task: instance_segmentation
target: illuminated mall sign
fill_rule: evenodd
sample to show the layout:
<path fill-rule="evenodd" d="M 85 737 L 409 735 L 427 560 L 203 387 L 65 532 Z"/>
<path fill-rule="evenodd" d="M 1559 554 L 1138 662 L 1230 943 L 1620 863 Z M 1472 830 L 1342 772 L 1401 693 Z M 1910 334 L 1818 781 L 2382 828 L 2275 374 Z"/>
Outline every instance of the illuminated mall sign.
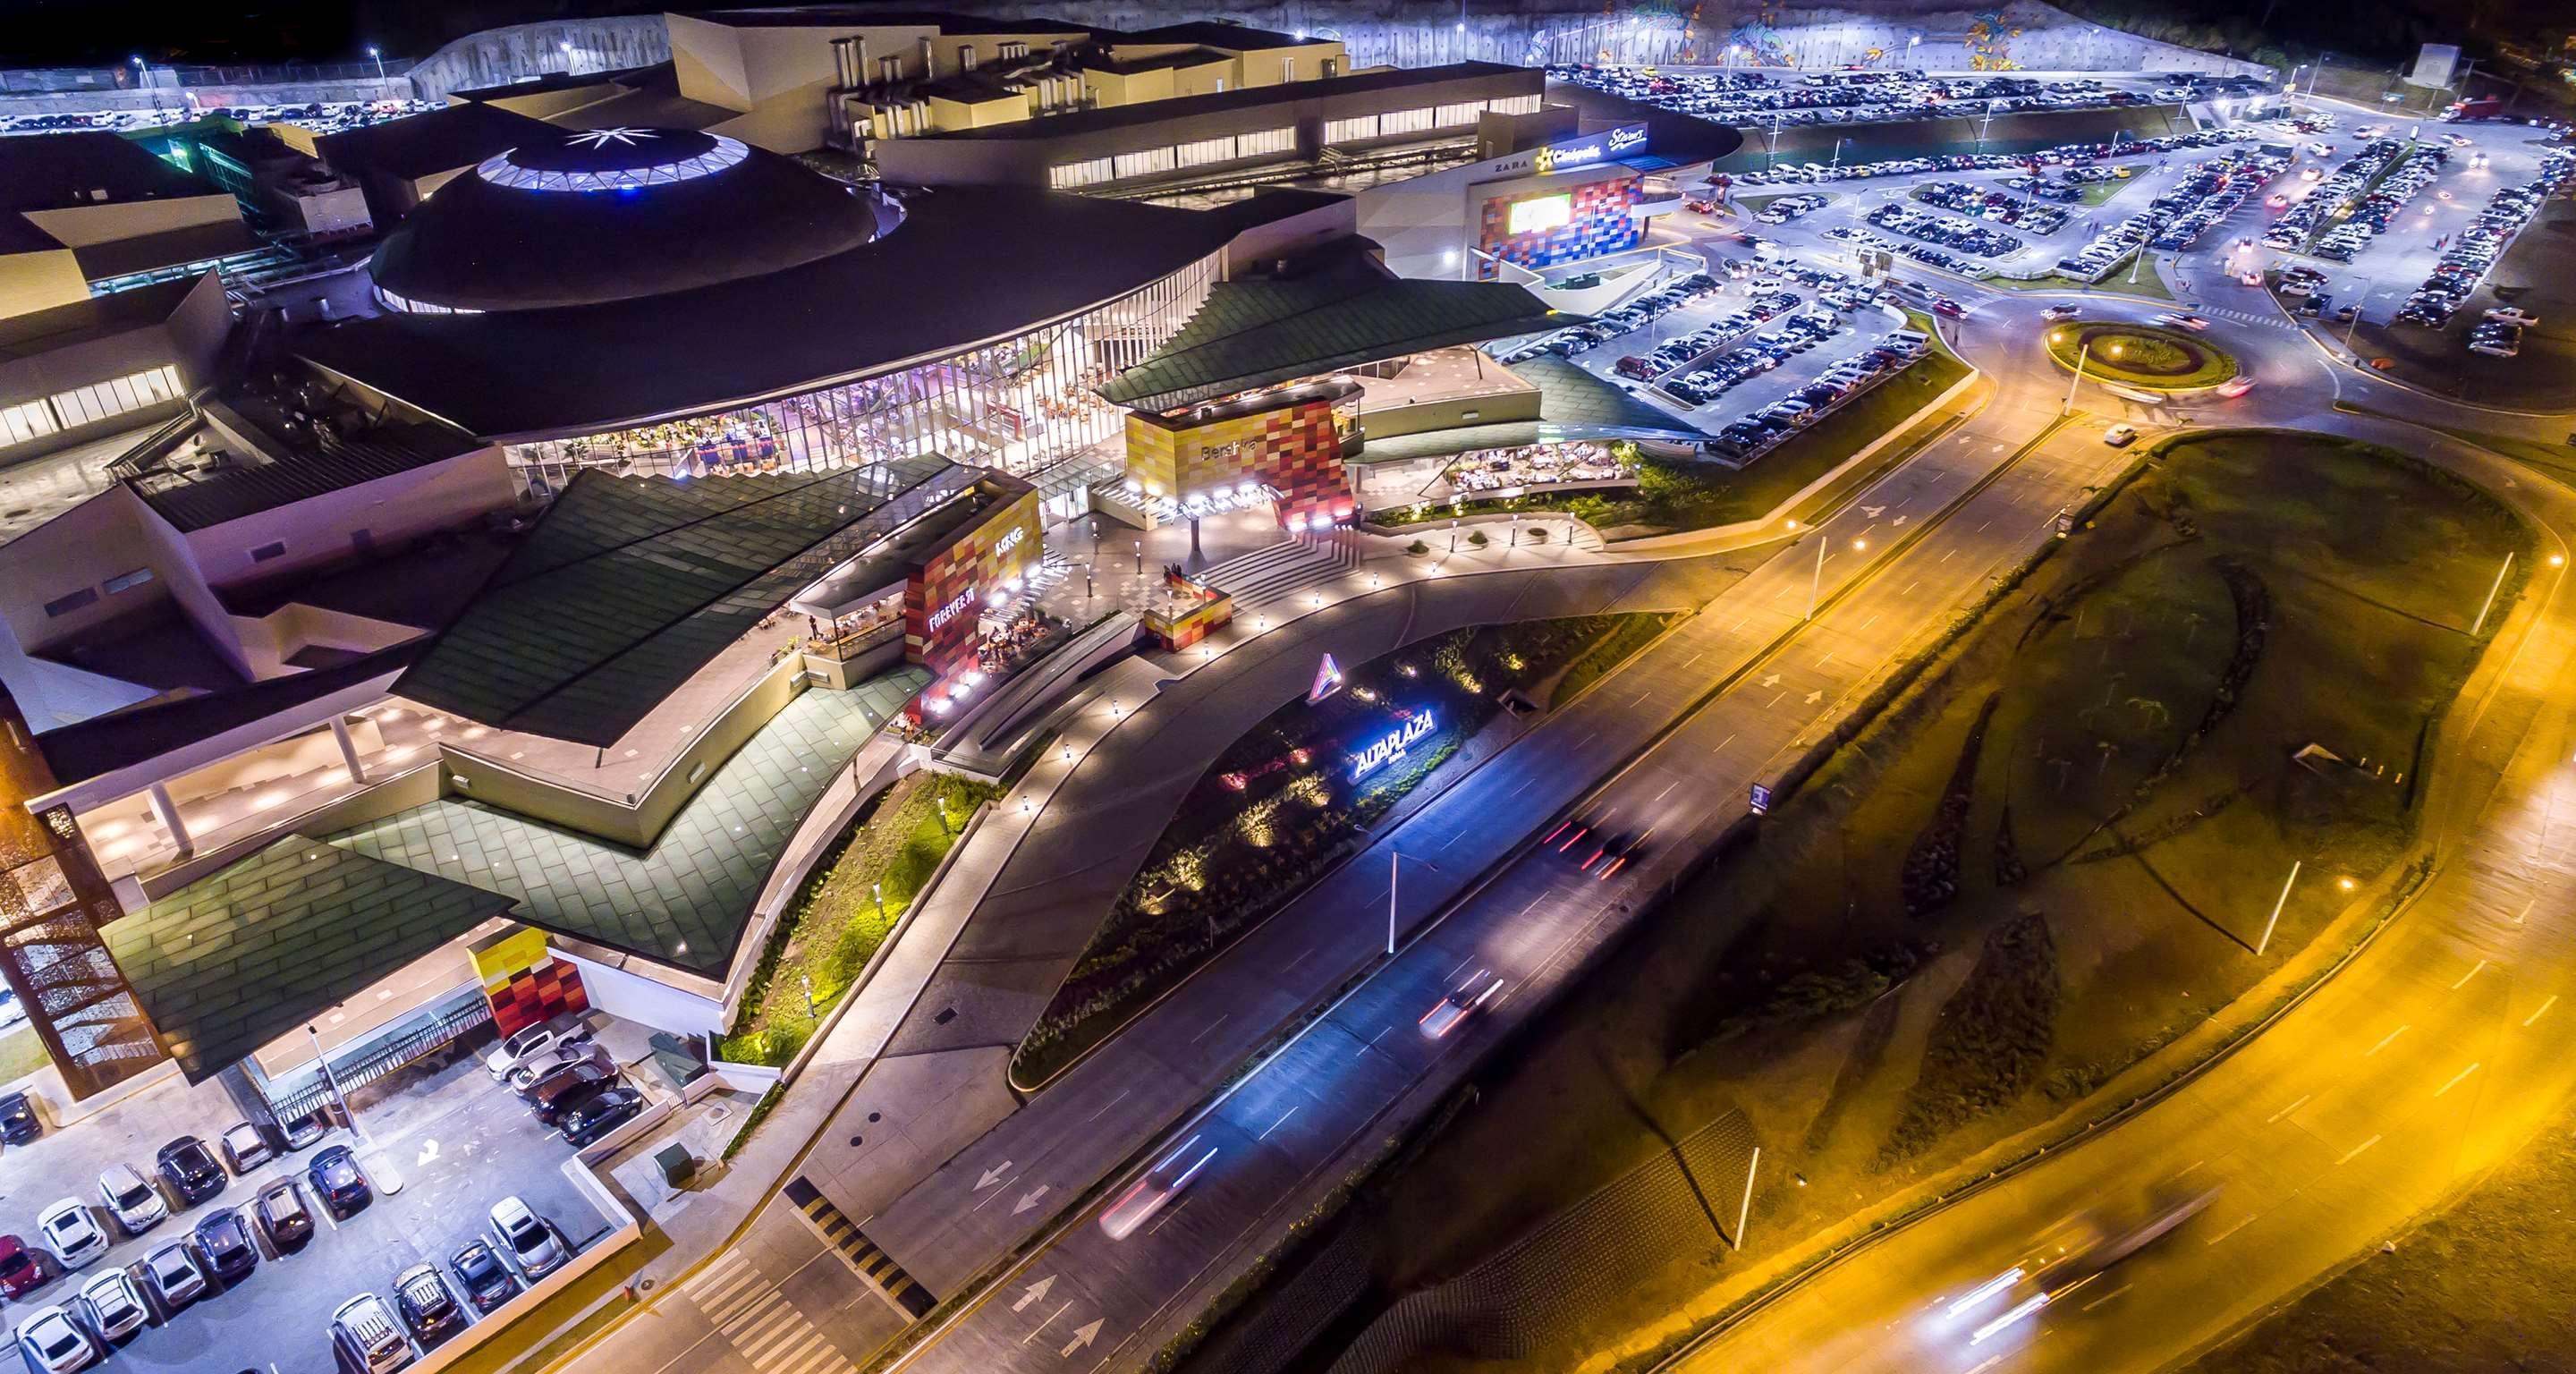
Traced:
<path fill-rule="evenodd" d="M 1433 713 L 1425 708 L 1417 710 L 1400 725 L 1352 756 L 1351 781 L 1358 782 L 1391 761 L 1404 757 L 1410 746 L 1418 742 L 1435 728 Z"/>
<path fill-rule="evenodd" d="M 1648 140 L 1646 125 L 1634 123 L 1543 146 L 1536 151 L 1534 166 L 1537 171 L 1544 174 L 1613 160 L 1645 150 Z"/>
<path fill-rule="evenodd" d="M 975 589 L 971 586 L 956 595 L 951 601 L 931 612 L 927 624 L 929 633 L 936 635 L 948 623 L 975 601 Z"/>

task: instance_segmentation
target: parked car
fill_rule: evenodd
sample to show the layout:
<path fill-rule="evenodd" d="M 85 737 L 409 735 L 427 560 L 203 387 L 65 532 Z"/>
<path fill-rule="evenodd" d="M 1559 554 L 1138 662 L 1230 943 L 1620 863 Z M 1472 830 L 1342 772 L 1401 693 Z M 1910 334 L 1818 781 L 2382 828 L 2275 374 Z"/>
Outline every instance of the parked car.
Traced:
<path fill-rule="evenodd" d="M 88 1328 L 103 1341 L 112 1344 L 126 1338 L 142 1328 L 149 1316 L 149 1307 L 131 1275 L 121 1268 L 111 1268 L 93 1277 L 83 1285 L 75 1306 Z"/>
<path fill-rule="evenodd" d="M 434 1266 L 423 1262 L 404 1270 L 395 1281 L 396 1301 L 405 1322 L 414 1336 L 424 1348 L 430 1347 L 464 1325 L 466 1320 L 464 1311 Z"/>
<path fill-rule="evenodd" d="M 566 1012 L 533 1026 L 524 1028 L 508 1037 L 486 1054 L 484 1062 L 487 1069 L 496 1079 L 503 1078 L 514 1068 L 561 1042 L 589 1038 L 592 1033 L 585 1019 L 578 1013 Z"/>
<path fill-rule="evenodd" d="M 316 1143 L 325 1136 L 332 1125 L 327 1108 L 318 1108 L 313 1111 L 280 1124 L 287 1152 L 300 1151 Z"/>
<path fill-rule="evenodd" d="M 529 1096 L 530 1108 L 540 1122 L 550 1127 L 557 1126 L 572 1111 L 586 1104 L 617 1081 L 619 1074 L 614 1067 L 585 1062 L 568 1067 L 531 1088 Z"/>
<path fill-rule="evenodd" d="M 254 1214 L 272 1244 L 281 1255 L 298 1250 L 309 1241 L 314 1232 L 314 1221 L 293 1179 L 279 1179 L 260 1191 L 254 1205 Z"/>
<path fill-rule="evenodd" d="M 193 1136 L 183 1136 L 163 1146 L 156 1156 L 158 1171 L 180 1197 L 184 1206 L 193 1206 L 221 1193 L 229 1180 L 225 1171 L 201 1140 Z"/>
<path fill-rule="evenodd" d="M 308 1179 L 323 1205 L 330 1208 L 335 1217 L 344 1218 L 366 1207 L 372 1200 L 371 1191 L 351 1149 L 346 1146 L 332 1146 L 318 1153 L 307 1168 Z"/>
<path fill-rule="evenodd" d="M 29 1369 L 37 1374 L 72 1374 L 97 1362 L 103 1354 L 91 1337 L 75 1322 L 65 1307 L 55 1304 L 40 1309 L 17 1324 L 16 1339 Z"/>
<path fill-rule="evenodd" d="M 2135 441 L 2139 433 L 2131 424 L 2119 423 L 2111 426 L 2104 432 L 2103 441 L 2106 445 L 2117 448 L 2126 446 Z"/>
<path fill-rule="evenodd" d="M 147 1256 L 142 1265 L 143 1272 L 165 1311 L 175 1312 L 205 1295 L 209 1286 L 207 1273 L 184 1240 L 161 1246 Z"/>
<path fill-rule="evenodd" d="M 331 1336 L 344 1368 L 363 1374 L 388 1374 L 411 1363 L 415 1352 L 382 1299 L 372 1293 L 362 1293 L 342 1303 L 332 1316 Z"/>
<path fill-rule="evenodd" d="M 155 1187 L 131 1166 L 118 1162 L 102 1169 L 98 1175 L 99 1194 L 110 1212 L 127 1235 L 140 1236 L 165 1219 L 170 1214 L 166 1201 Z"/>
<path fill-rule="evenodd" d="M 0 1235 L 0 1295 L 15 1299 L 41 1285 L 45 1277 L 43 1266 L 36 1252 L 25 1244 L 18 1235 Z"/>
<path fill-rule="evenodd" d="M 24 1092 L 13 1092 L 0 1097 L 0 1138 L 12 1145 L 23 1145 L 35 1139 L 42 1132 L 42 1126 L 30 1096 Z"/>
<path fill-rule="evenodd" d="M 87 1207 L 75 1199 L 62 1199 L 39 1214 L 38 1228 L 45 1242 L 67 1271 L 81 1268 L 104 1255 L 110 1246 L 107 1236 L 92 1218 Z"/>
<path fill-rule="evenodd" d="M 645 1106 L 644 1094 L 634 1088 L 620 1085 L 604 1089 L 564 1115 L 559 1128 L 562 1138 L 577 1147 L 587 1146 L 639 1114 Z"/>
<path fill-rule="evenodd" d="M 217 1281 L 229 1286 L 248 1276 L 259 1263 L 259 1253 L 248 1224 L 237 1209 L 227 1207 L 213 1210 L 200 1219 L 191 1234 L 198 1251 Z"/>
<path fill-rule="evenodd" d="M 590 1063 L 613 1067 L 613 1058 L 607 1049 L 594 1041 L 584 1040 L 560 1043 L 524 1061 L 510 1071 L 505 1080 L 513 1090 L 524 1098 L 531 1096 L 531 1089 L 540 1082 L 575 1065 Z"/>
<path fill-rule="evenodd" d="M 518 1283 L 515 1276 L 486 1241 L 476 1239 L 457 1250 L 450 1260 L 450 1266 L 463 1287 L 467 1297 L 479 1313 L 489 1313 L 518 1292 Z"/>
<path fill-rule="evenodd" d="M 268 1132 L 259 1126 L 243 1120 L 224 1130 L 219 1143 L 226 1162 L 235 1174 L 244 1176 L 277 1156 L 278 1151 Z"/>
<path fill-rule="evenodd" d="M 533 1212 L 521 1198 L 512 1195 L 493 1205 L 489 1213 L 492 1230 L 501 1250 L 511 1257 L 519 1271 L 532 1281 L 562 1266 L 570 1257 L 569 1252 L 547 1223 Z"/>

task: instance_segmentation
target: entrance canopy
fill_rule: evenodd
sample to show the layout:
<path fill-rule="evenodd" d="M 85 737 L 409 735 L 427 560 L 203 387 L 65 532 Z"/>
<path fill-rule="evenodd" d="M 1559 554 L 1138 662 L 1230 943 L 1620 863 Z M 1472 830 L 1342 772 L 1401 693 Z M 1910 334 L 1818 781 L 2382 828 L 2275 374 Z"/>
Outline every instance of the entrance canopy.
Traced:
<path fill-rule="evenodd" d="M 513 898 L 297 835 L 293 835 L 100 929 L 110 952 L 189 1081 L 202 1081 L 515 905 Z"/>

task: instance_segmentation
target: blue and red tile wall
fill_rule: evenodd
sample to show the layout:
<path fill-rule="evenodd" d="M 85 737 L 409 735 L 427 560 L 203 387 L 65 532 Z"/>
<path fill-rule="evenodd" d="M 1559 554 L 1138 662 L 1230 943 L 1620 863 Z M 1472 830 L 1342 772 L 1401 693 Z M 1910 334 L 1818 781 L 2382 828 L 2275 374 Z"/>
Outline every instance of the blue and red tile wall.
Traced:
<path fill-rule="evenodd" d="M 1559 226 L 1515 235 L 1508 232 L 1511 209 L 1516 203 L 1569 193 L 1564 190 L 1547 190 L 1485 200 L 1482 205 L 1478 245 L 1485 255 L 1476 262 L 1479 277 L 1490 281 L 1499 275 L 1495 258 L 1532 268 L 1620 251 L 1637 245 L 1642 239 L 1642 226 L 1630 209 L 1642 200 L 1642 176 L 1635 173 L 1622 177 L 1600 180 L 1572 188 L 1569 220 Z"/>

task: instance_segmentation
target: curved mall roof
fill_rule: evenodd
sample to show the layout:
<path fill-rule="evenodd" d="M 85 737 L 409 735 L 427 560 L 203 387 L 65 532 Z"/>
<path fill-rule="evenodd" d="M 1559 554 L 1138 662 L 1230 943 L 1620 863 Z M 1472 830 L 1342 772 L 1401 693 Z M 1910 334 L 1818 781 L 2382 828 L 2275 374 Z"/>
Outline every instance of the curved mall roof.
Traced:
<path fill-rule="evenodd" d="M 664 295 L 780 272 L 863 246 L 894 227 L 901 214 L 892 202 L 733 139 L 689 130 L 611 128 L 563 131 L 493 157 L 434 191 L 377 250 L 370 271 L 391 305 L 414 311 L 502 312 L 598 304 Z"/>

